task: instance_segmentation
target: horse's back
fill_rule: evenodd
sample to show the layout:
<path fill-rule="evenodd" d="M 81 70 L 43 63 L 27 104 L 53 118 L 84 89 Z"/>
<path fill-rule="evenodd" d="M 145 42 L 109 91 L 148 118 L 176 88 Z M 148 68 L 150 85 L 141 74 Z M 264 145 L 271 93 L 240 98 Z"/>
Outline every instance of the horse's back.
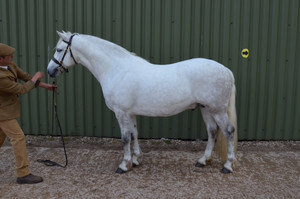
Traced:
<path fill-rule="evenodd" d="M 216 61 L 210 59 L 200 58 L 195 58 L 187 60 L 186 60 L 172 64 L 170 65 L 174 65 L 178 67 L 178 68 L 183 67 L 185 67 L 194 73 L 196 72 L 196 73 L 198 72 L 202 74 L 207 75 L 214 74 L 220 72 L 226 72 L 230 71 L 230 70 L 220 63 Z"/>
<path fill-rule="evenodd" d="M 176 63 L 170 65 L 170 68 L 174 67 L 174 69 L 182 78 L 186 79 L 192 84 L 196 86 L 207 87 L 212 87 L 210 86 L 218 87 L 222 87 L 227 86 L 231 88 L 234 82 L 234 77 L 232 73 L 228 68 L 221 64 L 213 60 L 201 58 L 195 58 L 193 59 L 187 60 Z"/>

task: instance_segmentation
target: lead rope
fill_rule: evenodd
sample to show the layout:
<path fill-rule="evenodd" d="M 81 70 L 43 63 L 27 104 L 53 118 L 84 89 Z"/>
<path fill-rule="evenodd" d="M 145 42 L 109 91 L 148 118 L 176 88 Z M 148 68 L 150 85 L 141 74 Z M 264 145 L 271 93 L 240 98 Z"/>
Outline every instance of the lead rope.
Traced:
<path fill-rule="evenodd" d="M 57 109 L 56 96 L 55 88 L 53 88 L 53 103 L 52 120 L 52 134 L 53 132 L 54 117 L 54 112 L 56 117 L 58 125 L 60 131 L 61 139 L 63 146 L 65 158 L 65 164 L 64 166 L 55 162 L 50 160 L 38 159 L 37 161 L 46 165 L 47 166 L 58 166 L 64 168 L 68 165 L 68 160 L 65 146 L 64 137 L 62 129 L 59 118 L 58 117 Z M 55 81 L 52 83 L 55 84 Z"/>

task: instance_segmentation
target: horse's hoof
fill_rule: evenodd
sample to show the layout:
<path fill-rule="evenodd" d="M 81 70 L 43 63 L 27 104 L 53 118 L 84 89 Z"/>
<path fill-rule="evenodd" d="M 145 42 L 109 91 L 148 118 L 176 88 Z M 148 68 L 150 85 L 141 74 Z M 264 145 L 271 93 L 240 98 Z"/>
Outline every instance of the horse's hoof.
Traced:
<path fill-rule="evenodd" d="M 197 162 L 195 166 L 201 168 L 207 166 L 201 163 Z"/>
<path fill-rule="evenodd" d="M 134 168 L 138 167 L 140 165 L 133 163 L 132 166 Z"/>
<path fill-rule="evenodd" d="M 120 168 L 118 168 L 116 172 L 116 173 L 121 174 L 126 173 L 126 171 L 124 171 Z"/>
<path fill-rule="evenodd" d="M 223 174 L 227 174 L 232 173 L 230 170 L 224 167 L 221 171 Z"/>

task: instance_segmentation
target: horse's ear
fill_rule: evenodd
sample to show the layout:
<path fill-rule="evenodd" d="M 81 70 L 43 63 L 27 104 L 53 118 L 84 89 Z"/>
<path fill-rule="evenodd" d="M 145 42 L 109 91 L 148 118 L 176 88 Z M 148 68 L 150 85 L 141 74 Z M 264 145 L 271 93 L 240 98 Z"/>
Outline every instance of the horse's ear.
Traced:
<path fill-rule="evenodd" d="M 56 31 L 59 37 L 62 38 L 63 34 L 63 32 Z"/>
<path fill-rule="evenodd" d="M 66 41 L 68 40 L 68 36 L 64 31 L 62 32 L 56 31 L 60 38 L 61 38 Z"/>

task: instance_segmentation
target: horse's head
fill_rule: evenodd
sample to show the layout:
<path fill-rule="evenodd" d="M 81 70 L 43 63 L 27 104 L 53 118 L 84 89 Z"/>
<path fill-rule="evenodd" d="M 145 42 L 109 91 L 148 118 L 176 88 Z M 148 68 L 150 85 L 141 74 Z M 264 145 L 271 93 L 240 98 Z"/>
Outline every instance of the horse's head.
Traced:
<path fill-rule="evenodd" d="M 58 42 L 56 47 L 56 51 L 52 59 L 49 63 L 47 68 L 48 74 L 52 77 L 58 77 L 61 73 L 66 72 L 68 72 L 68 68 L 72 66 L 77 63 L 73 55 L 71 48 L 71 46 L 73 38 L 76 34 L 67 33 L 63 32 L 62 33 L 57 31 L 58 34 L 60 38 Z"/>

